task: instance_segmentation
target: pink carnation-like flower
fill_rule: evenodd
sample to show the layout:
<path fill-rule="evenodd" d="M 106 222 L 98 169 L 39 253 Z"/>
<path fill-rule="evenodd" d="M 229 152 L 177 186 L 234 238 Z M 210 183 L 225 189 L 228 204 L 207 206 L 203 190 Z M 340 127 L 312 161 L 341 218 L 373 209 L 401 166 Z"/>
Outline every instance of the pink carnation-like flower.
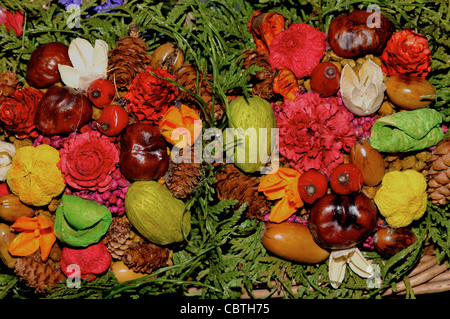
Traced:
<path fill-rule="evenodd" d="M 292 71 L 298 79 L 308 76 L 314 67 L 319 63 L 325 52 L 326 46 L 326 34 L 309 25 L 302 23 L 296 23 L 289 26 L 289 28 L 277 34 L 274 38 L 269 48 L 270 52 L 268 60 L 272 68 L 286 68 Z"/>
<path fill-rule="evenodd" d="M 287 161 L 289 165 L 302 173 L 310 169 L 315 169 L 321 171 L 328 176 L 334 168 L 343 163 L 344 157 L 343 152 L 349 152 L 356 140 L 355 130 L 351 128 L 351 116 L 344 106 L 339 105 L 337 98 L 332 97 L 328 98 L 322 98 L 316 93 L 305 93 L 303 94 L 298 94 L 295 100 L 285 100 L 284 105 L 281 111 L 277 116 L 277 125 L 279 129 L 280 153 Z"/>
<path fill-rule="evenodd" d="M 116 165 L 119 160 L 119 150 L 106 136 L 102 135 L 97 131 L 88 131 L 88 132 L 78 135 L 64 141 L 62 148 L 59 151 L 61 159 L 58 165 L 59 168 L 64 175 L 65 181 L 68 185 L 77 189 L 86 189 L 94 191 L 104 192 L 108 189 L 112 179 L 111 173 L 116 170 Z"/>

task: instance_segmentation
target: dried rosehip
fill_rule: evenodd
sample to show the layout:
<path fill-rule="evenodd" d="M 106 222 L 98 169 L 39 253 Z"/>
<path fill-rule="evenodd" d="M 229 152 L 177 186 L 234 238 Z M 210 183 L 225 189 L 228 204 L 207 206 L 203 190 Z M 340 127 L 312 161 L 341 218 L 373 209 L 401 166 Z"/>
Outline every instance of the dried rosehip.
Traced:
<path fill-rule="evenodd" d="M 363 185 L 363 177 L 360 169 L 356 165 L 349 163 L 338 165 L 332 172 L 330 178 L 330 185 L 332 189 L 335 193 L 343 195 L 347 195 L 353 192 L 360 191 Z"/>
<path fill-rule="evenodd" d="M 355 10 L 348 14 L 341 15 L 333 19 L 330 25 L 328 33 L 328 40 L 331 48 L 339 57 L 350 58 L 370 53 L 377 54 L 381 54 L 387 42 L 392 35 L 394 30 L 390 21 L 378 12 L 373 12 L 362 10 Z"/>
<path fill-rule="evenodd" d="M 377 250 L 387 257 L 390 257 L 402 250 L 413 244 L 417 239 L 414 233 L 410 229 L 406 228 L 394 228 L 389 226 L 380 228 L 375 234 L 373 238 L 374 244 Z"/>
<path fill-rule="evenodd" d="M 340 74 L 339 70 L 336 65 L 330 62 L 321 62 L 312 69 L 310 76 L 310 83 L 311 89 L 315 92 L 319 93 L 321 97 L 327 97 L 332 95 L 339 90 L 340 80 Z"/>
<path fill-rule="evenodd" d="M 68 46 L 60 42 L 52 42 L 41 46 L 34 50 L 31 56 L 27 66 L 26 78 L 28 83 L 32 86 L 39 88 L 48 87 L 60 81 L 60 76 L 58 68 L 58 64 L 73 66 L 68 54 Z"/>
<path fill-rule="evenodd" d="M 160 131 L 159 127 L 148 123 L 139 122 L 128 125 L 122 134 L 120 143 L 121 147 L 121 151 L 119 163 L 121 171 L 128 179 L 135 180 L 150 180 L 157 179 L 163 175 L 167 170 L 169 165 L 169 160 L 166 148 L 166 143 Z"/>
<path fill-rule="evenodd" d="M 350 195 L 344 195 L 328 194 L 316 201 L 311 209 L 308 225 L 312 235 L 320 246 L 327 249 L 344 249 L 352 247 L 363 241 L 376 230 L 377 214 L 378 211 L 372 201 L 362 193 L 354 193 Z"/>
<path fill-rule="evenodd" d="M 328 180 L 326 176 L 322 173 L 318 171 L 314 170 L 309 170 L 303 174 L 299 178 L 298 184 L 299 192 L 300 196 L 303 202 L 311 204 L 318 199 L 322 197 L 327 193 L 328 185 Z"/>
<path fill-rule="evenodd" d="M 35 120 L 37 129 L 45 135 L 55 135 L 73 132 L 85 125 L 89 122 L 93 113 L 92 105 L 88 98 L 80 91 L 68 86 L 62 87 L 54 86 L 49 88 L 41 99 L 37 108 Z"/>
<path fill-rule="evenodd" d="M 106 79 L 97 79 L 90 84 L 87 90 L 87 95 L 90 100 L 95 106 L 99 108 L 103 108 L 111 104 L 114 98 L 116 93 L 114 84 L 110 81 Z"/>
<path fill-rule="evenodd" d="M 99 131 L 108 136 L 116 136 L 120 134 L 123 129 L 128 125 L 129 121 L 128 117 L 128 113 L 122 106 L 118 105 L 109 105 L 103 109 L 102 113 L 98 120 L 95 122 L 97 127 Z"/>

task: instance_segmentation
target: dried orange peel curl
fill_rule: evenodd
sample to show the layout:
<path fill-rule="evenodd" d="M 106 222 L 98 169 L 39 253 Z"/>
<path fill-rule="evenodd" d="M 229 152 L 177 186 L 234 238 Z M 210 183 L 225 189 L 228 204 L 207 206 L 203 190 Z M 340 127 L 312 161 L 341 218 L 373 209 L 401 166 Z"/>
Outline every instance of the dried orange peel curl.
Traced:
<path fill-rule="evenodd" d="M 37 216 L 35 217 L 19 217 L 11 227 L 14 231 L 22 231 L 11 243 L 8 248 L 9 254 L 16 256 L 27 256 L 32 254 L 40 248 L 41 256 L 42 261 L 47 261 L 51 249 L 56 239 L 56 237 L 53 231 L 53 223 L 49 220 L 41 216 Z"/>
<path fill-rule="evenodd" d="M 259 185 L 258 190 L 264 192 L 265 196 L 270 200 L 282 199 L 276 203 L 269 215 L 269 221 L 279 223 L 287 219 L 299 209 L 304 204 L 300 196 L 298 189 L 298 181 L 300 176 L 299 172 L 293 169 L 280 167 L 276 173 L 264 176 Z"/>

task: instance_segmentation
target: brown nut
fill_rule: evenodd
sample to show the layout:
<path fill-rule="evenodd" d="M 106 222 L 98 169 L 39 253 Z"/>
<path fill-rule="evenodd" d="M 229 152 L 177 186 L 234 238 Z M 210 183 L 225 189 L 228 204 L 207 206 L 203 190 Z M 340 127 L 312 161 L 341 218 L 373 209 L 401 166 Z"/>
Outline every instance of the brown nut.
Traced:
<path fill-rule="evenodd" d="M 0 258 L 7 267 L 13 269 L 16 262 L 17 258 L 12 257 L 8 251 L 8 248 L 10 244 L 14 239 L 16 236 L 11 230 L 9 225 L 2 223 L 0 223 Z"/>
<path fill-rule="evenodd" d="M 377 250 L 381 252 L 384 256 L 390 257 L 402 250 L 413 244 L 417 239 L 414 233 L 410 229 L 406 228 L 394 228 L 389 226 L 380 228 L 375 234 L 373 238 L 374 244 Z"/>
<path fill-rule="evenodd" d="M 184 55 L 182 49 L 175 43 L 169 42 L 164 44 L 163 44 L 156 48 L 154 52 L 152 53 L 151 58 L 150 66 L 155 69 L 160 68 L 167 71 L 168 73 L 173 74 L 179 69 L 184 62 Z"/>
<path fill-rule="evenodd" d="M 381 154 L 368 143 L 370 142 L 366 139 L 359 139 L 353 146 L 350 153 L 350 163 L 354 164 L 360 169 L 363 176 L 363 184 L 370 186 L 374 186 L 378 185 L 381 181 L 385 173 L 385 165 L 384 160 Z"/>
<path fill-rule="evenodd" d="M 387 94 L 392 103 L 403 109 L 409 110 L 413 110 L 426 107 L 432 103 L 434 99 L 433 97 L 427 97 L 421 98 L 421 96 L 428 95 L 434 95 L 436 92 L 432 84 L 428 81 L 419 77 L 404 75 L 395 75 L 387 78 L 385 82 Z"/>
<path fill-rule="evenodd" d="M 29 217 L 33 215 L 34 211 L 32 208 L 22 203 L 19 199 L 19 197 L 14 194 L 7 194 L 0 197 L 0 218 L 10 222 L 14 222 L 20 217 L 24 216 Z"/>
<path fill-rule="evenodd" d="M 111 264 L 111 269 L 119 283 L 120 283 L 131 280 L 140 278 L 146 276 L 147 274 L 140 273 L 136 272 L 129 268 L 120 260 L 121 261 L 116 261 Z"/>
<path fill-rule="evenodd" d="M 265 248 L 276 255 L 287 259 L 303 263 L 318 263 L 327 259 L 330 253 L 316 244 L 307 226 L 299 223 L 291 222 L 276 223 L 266 222 L 261 232 L 262 242 Z"/>

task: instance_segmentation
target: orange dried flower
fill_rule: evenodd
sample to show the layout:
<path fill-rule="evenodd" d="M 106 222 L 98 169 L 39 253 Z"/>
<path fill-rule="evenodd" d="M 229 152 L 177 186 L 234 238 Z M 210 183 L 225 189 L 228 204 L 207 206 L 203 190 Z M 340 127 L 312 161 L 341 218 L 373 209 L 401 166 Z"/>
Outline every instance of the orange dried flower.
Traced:
<path fill-rule="evenodd" d="M 299 91 L 299 87 L 295 76 L 292 71 L 286 68 L 278 68 L 273 81 L 273 91 L 283 96 L 283 98 L 291 100 L 295 100 L 296 96 L 295 92 Z"/>
<path fill-rule="evenodd" d="M 19 217 L 11 227 L 13 230 L 22 232 L 12 241 L 8 248 L 9 254 L 16 256 L 27 256 L 32 254 L 40 248 L 41 258 L 44 262 L 47 260 L 51 249 L 56 239 L 56 237 L 53 231 L 53 223 L 49 220 L 41 216 L 34 217 Z"/>
<path fill-rule="evenodd" d="M 301 199 L 298 189 L 298 182 L 300 175 L 300 173 L 294 169 L 288 168 L 280 167 L 276 173 L 264 176 L 259 184 L 258 191 L 262 191 L 269 200 L 273 200 L 282 199 L 276 203 L 269 215 L 269 221 L 279 223 L 287 219 L 298 210 L 298 208 L 302 207 L 304 203 Z"/>
<path fill-rule="evenodd" d="M 165 113 L 159 125 L 163 136 L 168 142 L 181 148 L 187 145 L 185 144 L 193 145 L 196 140 L 201 134 L 201 126 L 197 127 L 195 125 L 196 121 L 200 121 L 196 123 L 201 123 L 201 120 L 199 116 L 194 110 L 183 104 L 182 103 L 180 108 L 173 106 Z"/>
<path fill-rule="evenodd" d="M 279 33 L 284 30 L 285 25 L 285 21 L 284 17 L 280 14 L 274 12 L 268 13 L 262 13 L 261 10 L 256 10 L 250 18 L 248 24 L 248 30 L 252 33 L 258 50 L 265 53 L 269 53 L 269 47 L 272 42 L 273 38 Z"/>

